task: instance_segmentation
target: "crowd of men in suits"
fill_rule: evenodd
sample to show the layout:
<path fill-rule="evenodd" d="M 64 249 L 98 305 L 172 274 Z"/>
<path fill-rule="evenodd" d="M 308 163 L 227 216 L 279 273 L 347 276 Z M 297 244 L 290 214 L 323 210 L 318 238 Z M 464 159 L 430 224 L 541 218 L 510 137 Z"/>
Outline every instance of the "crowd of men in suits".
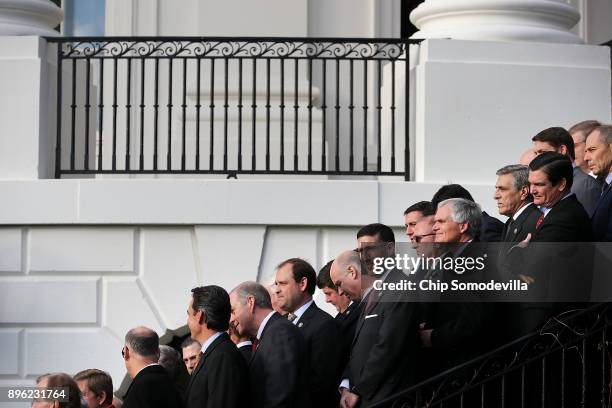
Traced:
<path fill-rule="evenodd" d="M 369 224 L 356 233 L 356 248 L 341 252 L 317 273 L 307 261 L 299 258 L 286 259 L 276 267 L 274 285 L 267 287 L 255 282 L 244 282 L 229 291 L 214 285 L 192 288 L 187 307 L 187 322 L 190 334 L 182 345 L 182 357 L 167 350 L 161 360 L 158 333 L 139 326 L 126 334 L 122 355 L 132 381 L 123 401 L 123 408 L 154 407 L 344 407 L 366 407 L 382 401 L 428 377 L 459 364 L 513 337 L 534 331 L 568 302 L 517 302 L 513 306 L 485 307 L 479 293 L 467 290 L 458 297 L 451 293 L 442 294 L 433 301 L 407 292 L 375 289 L 377 281 L 392 284 L 402 282 L 408 276 L 396 268 L 387 268 L 383 274 L 374 273 L 375 259 L 396 254 L 394 231 L 382 224 Z M 612 126 L 586 120 L 567 130 L 558 127 L 546 129 L 532 138 L 533 148 L 522 157 L 527 163 L 508 165 L 498 169 L 494 195 L 500 214 L 509 218 L 505 224 L 483 211 L 466 189 L 454 183 L 441 187 L 429 201 L 419 201 L 404 211 L 406 233 L 417 256 L 445 259 L 481 256 L 480 242 L 499 242 L 494 264 L 498 278 L 519 280 L 530 288 L 540 300 L 569 286 L 575 289 L 585 276 L 575 274 L 585 269 L 571 264 L 566 256 L 555 251 L 536 250 L 538 243 L 569 244 L 612 241 Z M 118 408 L 121 402 L 113 398 L 111 377 L 99 370 L 86 370 L 71 378 L 61 373 L 40 377 L 39 384 L 76 383 L 87 406 Z M 433 268 L 420 268 L 409 275 L 413 281 L 434 280 L 441 283 L 455 279 L 478 282 L 485 278 L 478 271 L 461 273 Z M 338 312 L 335 318 L 320 309 L 312 299 L 317 286 Z M 500 313 L 509 313 L 503 330 L 499 327 Z M 187 377 L 176 374 L 176 361 Z"/>

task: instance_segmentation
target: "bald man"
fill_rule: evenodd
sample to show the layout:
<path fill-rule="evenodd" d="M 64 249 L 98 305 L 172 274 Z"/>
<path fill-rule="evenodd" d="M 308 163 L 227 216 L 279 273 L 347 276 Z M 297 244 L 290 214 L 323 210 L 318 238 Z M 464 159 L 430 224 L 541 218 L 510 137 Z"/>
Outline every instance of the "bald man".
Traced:
<path fill-rule="evenodd" d="M 344 294 L 354 301 L 361 299 L 363 311 L 357 322 L 355 334 L 351 347 L 350 359 L 343 373 L 343 379 L 340 385 L 342 396 L 341 407 L 368 406 L 409 387 L 414 383 L 414 363 L 418 349 L 417 340 L 417 322 L 414 303 L 408 303 L 404 292 L 381 290 L 377 276 L 369 274 L 360 261 L 358 252 L 353 251 L 345 251 L 338 256 L 332 265 L 330 275 L 340 294 Z M 385 284 L 399 282 L 407 277 L 394 268 L 385 277 Z"/>
<path fill-rule="evenodd" d="M 536 156 L 536 154 L 532 147 L 530 148 L 525 151 L 524 151 L 520 157 L 519 162 L 522 165 L 529 165 L 529 164 Z"/>
<path fill-rule="evenodd" d="M 133 379 L 126 393 L 126 397 L 123 404 L 123 408 L 180 408 L 182 404 L 182 398 L 176 389 L 166 370 L 158 364 L 159 356 L 159 337 L 155 331 L 146 327 L 139 327 L 129 330 L 125 337 L 125 346 L 121 349 L 128 375 Z"/>

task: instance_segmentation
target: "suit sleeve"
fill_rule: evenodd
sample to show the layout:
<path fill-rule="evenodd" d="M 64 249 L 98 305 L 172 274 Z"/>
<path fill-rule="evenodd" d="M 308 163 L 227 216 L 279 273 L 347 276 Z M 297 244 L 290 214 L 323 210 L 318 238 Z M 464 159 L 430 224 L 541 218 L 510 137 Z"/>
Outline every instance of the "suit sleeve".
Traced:
<path fill-rule="evenodd" d="M 382 384 L 389 380 L 388 374 L 397 363 L 397 354 L 405 352 L 405 344 L 411 344 L 411 337 L 416 336 L 416 330 L 412 328 L 415 315 L 415 304 L 407 302 L 385 302 L 384 318 L 381 324 L 377 341 L 370 351 L 369 356 L 359 377 L 355 379 L 355 384 L 351 384 L 351 388 L 360 395 L 362 400 L 370 400 Z"/>
<path fill-rule="evenodd" d="M 265 371 L 264 375 L 265 381 L 264 389 L 266 394 L 264 398 L 264 408 L 278 408 L 282 407 L 291 408 L 292 402 L 291 396 L 294 390 L 298 387 L 308 386 L 308 384 L 298 384 L 298 372 L 299 362 L 297 338 L 288 329 L 281 326 L 281 329 L 269 334 L 273 341 L 268 359 L 271 363 L 264 366 Z"/>
<path fill-rule="evenodd" d="M 339 341 L 341 334 L 338 325 L 332 320 L 327 320 L 321 327 L 312 337 L 310 347 L 310 359 L 311 381 L 312 379 L 311 389 L 313 393 L 319 395 L 324 394 L 329 390 L 330 384 L 337 385 L 339 377 L 341 350 L 342 343 Z"/>
<path fill-rule="evenodd" d="M 246 373 L 242 371 L 244 368 L 237 364 L 235 360 L 232 356 L 225 353 L 219 353 L 206 361 L 210 371 L 215 374 L 209 376 L 208 387 L 208 392 L 209 398 L 207 402 L 207 408 L 236 408 L 240 407 L 241 401 L 239 394 L 235 390 L 242 389 L 246 385 L 244 380 Z"/>

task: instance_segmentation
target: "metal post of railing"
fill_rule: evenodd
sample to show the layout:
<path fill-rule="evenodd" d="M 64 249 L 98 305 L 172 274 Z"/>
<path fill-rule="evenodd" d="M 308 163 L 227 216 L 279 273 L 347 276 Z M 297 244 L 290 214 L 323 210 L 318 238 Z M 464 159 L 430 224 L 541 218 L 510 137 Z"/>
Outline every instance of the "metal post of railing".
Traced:
<path fill-rule="evenodd" d="M 62 108 L 62 42 L 57 42 L 57 64 L 56 97 L 56 135 L 55 168 L 55 178 L 59 179 L 61 176 L 61 144 L 62 140 L 61 136 L 62 126 L 61 128 L 62 114 L 61 112 Z"/>

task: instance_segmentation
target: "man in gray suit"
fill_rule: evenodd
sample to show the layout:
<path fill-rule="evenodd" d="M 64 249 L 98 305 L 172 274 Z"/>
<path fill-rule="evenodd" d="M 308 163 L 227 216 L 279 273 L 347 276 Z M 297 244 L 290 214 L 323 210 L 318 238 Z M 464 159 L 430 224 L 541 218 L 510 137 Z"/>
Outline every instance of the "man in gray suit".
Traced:
<path fill-rule="evenodd" d="M 532 138 L 535 154 L 539 155 L 545 152 L 554 152 L 562 154 L 566 156 L 571 160 L 573 167 L 573 182 L 571 190 L 587 212 L 590 217 L 593 214 L 601 193 L 601 185 L 599 181 L 585 173 L 575 164 L 575 148 L 574 141 L 568 131 L 560 127 L 551 127 L 540 132 Z"/>

